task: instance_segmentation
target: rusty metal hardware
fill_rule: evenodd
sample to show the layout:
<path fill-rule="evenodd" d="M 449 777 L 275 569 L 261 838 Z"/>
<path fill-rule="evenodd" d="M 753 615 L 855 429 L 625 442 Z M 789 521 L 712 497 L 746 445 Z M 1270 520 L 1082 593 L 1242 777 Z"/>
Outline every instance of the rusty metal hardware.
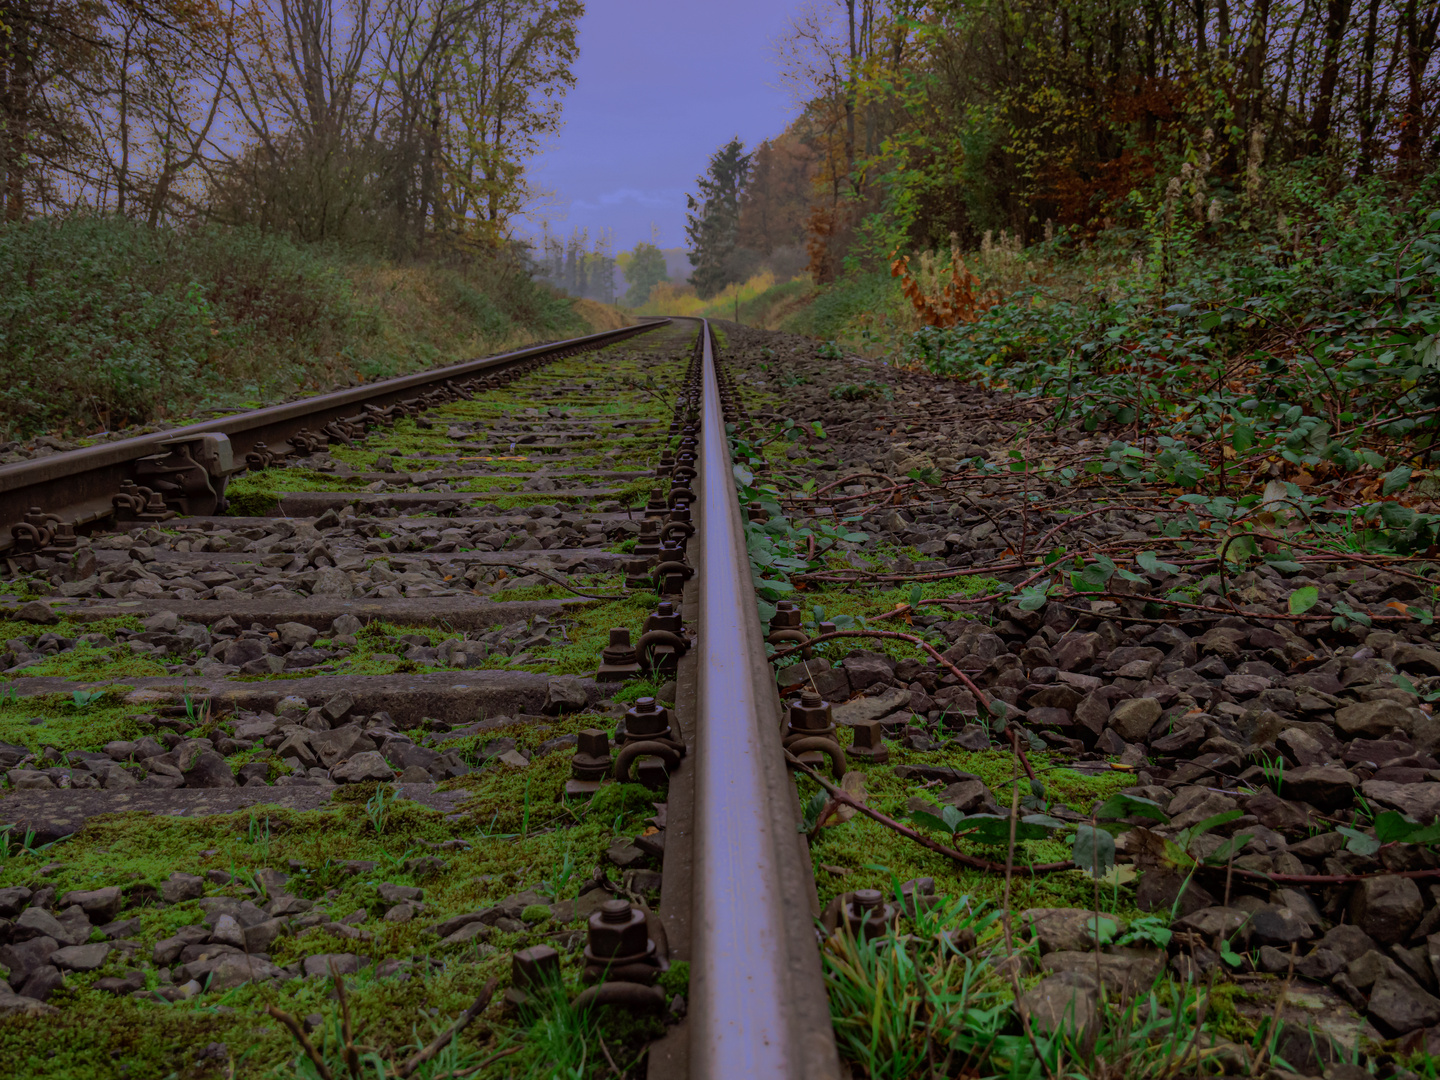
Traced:
<path fill-rule="evenodd" d="M 807 645 L 810 639 L 800 628 L 802 621 L 802 612 L 794 601 L 782 600 L 777 602 L 775 611 L 770 621 L 771 632 L 766 638 L 767 642 L 777 646 L 787 642 Z M 813 658 L 813 649 L 807 648 L 801 651 L 804 659 Z"/>
<path fill-rule="evenodd" d="M 625 714 L 625 720 L 623 742 L 663 739 L 670 739 L 672 733 L 670 712 L 653 697 L 638 698 L 635 703 Z"/>
<path fill-rule="evenodd" d="M 884 935 L 889 928 L 898 924 L 899 910 L 897 906 L 885 902 L 883 894 L 879 890 L 865 889 L 853 892 L 848 902 L 843 905 L 842 910 L 845 924 L 851 933 L 864 942 Z"/>
<path fill-rule="evenodd" d="M 650 630 L 643 634 L 635 646 L 642 673 L 674 676 L 678 670 L 678 661 L 689 648 L 689 641 L 680 634 L 665 630 Z"/>
<path fill-rule="evenodd" d="M 665 630 L 677 635 L 682 633 L 683 625 L 681 614 L 676 604 L 668 601 L 663 601 L 657 605 L 656 610 L 647 618 L 642 631 L 648 633 L 652 631 Z"/>
<path fill-rule="evenodd" d="M 845 755 L 836 738 L 831 706 L 813 691 L 806 691 L 789 706 L 786 731 L 783 740 L 784 747 L 807 766 L 820 767 L 823 763 L 822 755 L 830 759 L 832 771 L 837 778 L 843 777 L 846 767 Z"/>
<path fill-rule="evenodd" d="M 73 523 L 64 521 L 57 521 L 51 540 L 44 550 L 47 554 L 62 555 L 74 553 L 79 548 L 79 539 L 75 532 Z"/>
<path fill-rule="evenodd" d="M 615 777 L 620 782 L 630 782 L 630 765 L 638 761 L 639 780 L 649 786 L 658 787 L 665 777 L 677 767 L 685 753 L 685 746 L 673 737 L 669 711 L 652 697 L 642 697 L 626 714 L 622 734 L 619 740 L 622 746 L 615 760 Z M 647 768 L 648 757 L 659 758 L 664 767 Z"/>
<path fill-rule="evenodd" d="M 641 520 L 640 527 L 640 533 L 632 552 L 634 556 L 649 558 L 660 554 L 661 544 L 658 519 L 650 517 Z"/>
<path fill-rule="evenodd" d="M 229 474 L 235 470 L 229 437 L 219 433 L 203 434 L 163 441 L 160 445 L 168 451 L 165 455 L 143 458 L 135 462 L 135 480 L 160 496 L 162 503 L 185 515 L 210 515 L 223 512 L 228 507 L 223 494 Z M 141 515 L 142 519 L 150 513 L 154 500 L 150 497 Z"/>
<path fill-rule="evenodd" d="M 661 1008 L 666 1004 L 666 995 L 663 987 L 623 981 L 608 981 L 583 989 L 571 1002 L 571 1009 L 578 1012 L 592 1006 L 619 1005 L 628 1009 Z"/>
<path fill-rule="evenodd" d="M 302 427 L 295 433 L 290 436 L 288 441 L 294 449 L 295 453 L 305 457 L 328 447 L 328 439 L 311 431 L 306 427 Z"/>
<path fill-rule="evenodd" d="M 802 624 L 803 614 L 800 608 L 794 601 L 786 600 L 779 600 L 775 606 L 775 611 L 770 621 L 771 628 L 799 628 Z"/>
<path fill-rule="evenodd" d="M 674 459 L 670 452 L 667 450 L 662 452 L 655 473 L 657 479 L 663 479 L 669 477 L 672 469 L 674 468 Z"/>
<path fill-rule="evenodd" d="M 160 492 L 151 490 L 145 506 L 136 516 L 136 520 L 148 522 L 158 522 L 168 520 L 176 516 L 176 512 L 167 507 Z"/>
<path fill-rule="evenodd" d="M 121 482 L 121 490 L 111 498 L 115 519 L 122 522 L 136 519 L 144 511 L 152 493 L 149 488 L 141 488 L 132 480 L 127 480 Z"/>
<path fill-rule="evenodd" d="M 611 628 L 609 644 L 602 649 L 602 660 L 595 677 L 597 681 L 606 682 L 623 681 L 639 674 L 641 670 L 636 648 L 631 645 L 629 628 L 623 627 Z"/>
<path fill-rule="evenodd" d="M 836 730 L 830 704 L 822 699 L 818 693 L 806 691 L 789 706 L 785 739 L 786 744 L 795 739 L 822 736 L 833 736 Z"/>
<path fill-rule="evenodd" d="M 688 505 L 694 502 L 694 493 L 688 486 L 676 483 L 671 489 L 666 498 L 666 508 L 673 511 L 677 504 L 682 503 Z"/>
<path fill-rule="evenodd" d="M 655 942 L 650 935 L 646 912 L 624 900 L 613 899 L 604 902 L 589 918 L 587 924 L 587 943 L 583 954 L 587 963 L 583 977 L 587 981 L 627 981 L 650 984 L 662 969 Z"/>
<path fill-rule="evenodd" d="M 612 765 L 608 737 L 602 729 L 587 729 L 579 732 L 576 750 L 571 761 L 572 779 L 584 781 L 595 781 L 603 779 L 609 775 Z"/>
<path fill-rule="evenodd" d="M 512 986 L 522 989 L 543 990 L 558 983 L 560 979 L 560 960 L 558 952 L 552 947 L 545 945 L 537 945 L 512 953 Z"/>
<path fill-rule="evenodd" d="M 644 510 L 647 518 L 657 519 L 665 516 L 669 507 L 662 489 L 654 488 Z"/>
<path fill-rule="evenodd" d="M 853 742 L 848 751 L 848 757 L 876 764 L 883 764 L 889 761 L 890 753 L 883 741 L 884 727 L 877 719 L 852 725 Z"/>
<path fill-rule="evenodd" d="M 650 787 L 659 788 L 663 778 L 679 767 L 683 748 L 676 749 L 678 745 L 668 740 L 647 740 L 626 743 L 616 756 L 614 768 L 615 779 L 621 783 L 631 782 L 630 766 L 639 760 L 638 772 L 640 781 Z M 660 758 L 664 765 L 664 771 L 646 769 L 647 758 Z"/>
<path fill-rule="evenodd" d="M 25 516 L 23 521 L 12 526 L 11 533 L 19 550 L 39 550 L 49 546 L 55 534 L 55 526 L 61 522 L 57 515 L 44 513 L 39 507 L 31 507 Z"/>
<path fill-rule="evenodd" d="M 626 575 L 624 583 L 627 589 L 636 590 L 650 590 L 654 587 L 650 575 L 650 561 L 644 558 L 628 559 L 624 565 Z"/>
<path fill-rule="evenodd" d="M 747 518 L 749 522 L 763 524 L 769 521 L 769 512 L 762 507 L 757 505 L 751 505 L 747 507 Z"/>
<path fill-rule="evenodd" d="M 263 441 L 255 443 L 251 450 L 247 452 L 244 459 L 247 470 L 254 471 L 261 471 L 270 467 L 278 458 Z"/>

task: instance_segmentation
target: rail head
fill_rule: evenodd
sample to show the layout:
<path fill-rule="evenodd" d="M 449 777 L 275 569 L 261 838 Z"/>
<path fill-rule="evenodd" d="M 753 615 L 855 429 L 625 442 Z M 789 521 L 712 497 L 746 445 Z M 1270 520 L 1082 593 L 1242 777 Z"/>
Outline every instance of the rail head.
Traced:
<path fill-rule="evenodd" d="M 814 887 L 799 830 L 794 786 L 784 765 L 779 726 L 779 703 L 770 674 L 754 593 L 709 322 L 702 324 L 703 380 L 700 469 L 701 561 L 699 569 L 698 716 L 694 761 L 696 790 L 694 943 L 690 988 L 690 1080 L 737 1080 L 741 1078 L 795 1078 L 829 1080 L 840 1074 L 808 898 Z"/>

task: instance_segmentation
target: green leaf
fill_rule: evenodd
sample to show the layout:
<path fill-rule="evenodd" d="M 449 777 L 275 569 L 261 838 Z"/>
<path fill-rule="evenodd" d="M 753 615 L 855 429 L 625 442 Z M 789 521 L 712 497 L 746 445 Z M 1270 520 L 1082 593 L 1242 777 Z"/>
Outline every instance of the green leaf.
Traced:
<path fill-rule="evenodd" d="M 1152 574 L 1174 575 L 1179 573 L 1180 568 L 1177 564 L 1161 561 L 1157 554 L 1153 552 L 1142 552 L 1136 556 L 1135 562 L 1145 571 Z"/>
<path fill-rule="evenodd" d="M 1162 822 L 1168 822 L 1168 817 L 1158 804 L 1151 800 L 1129 795 L 1122 792 L 1114 795 L 1094 811 L 1098 819 L 1114 820 L 1134 816 L 1143 816 Z"/>
<path fill-rule="evenodd" d="M 919 606 L 923 599 L 923 587 L 919 584 L 913 584 L 908 595 L 908 603 L 913 608 Z"/>
<path fill-rule="evenodd" d="M 912 811 L 909 816 L 910 820 L 923 828 L 950 834 L 954 831 L 946 821 L 926 811 Z"/>
<path fill-rule="evenodd" d="M 1118 935 L 1120 926 L 1119 922 L 1113 918 L 1101 915 L 1091 915 L 1086 921 L 1085 925 L 1099 946 L 1107 946 L 1114 942 Z"/>
<path fill-rule="evenodd" d="M 799 832 L 808 834 L 816 828 L 820 815 L 829 801 L 828 794 L 822 790 L 812 795 L 803 808 L 801 821 L 797 827 Z"/>
<path fill-rule="evenodd" d="M 1114 839 L 1109 833 L 1086 824 L 1080 824 L 1077 830 L 1071 857 L 1078 867 L 1097 879 L 1104 876 L 1114 864 L 1116 851 Z"/>
<path fill-rule="evenodd" d="M 963 836 L 976 842 L 988 844 L 1008 844 L 1011 833 L 1011 823 L 1008 816 L 978 814 L 965 817 L 955 831 L 957 837 Z M 1049 835 L 1050 829 L 1043 825 L 1022 819 L 1015 822 L 1014 831 L 1016 842 L 1043 839 Z"/>
<path fill-rule="evenodd" d="M 1399 466 L 1384 475 L 1381 491 L 1383 496 L 1389 496 L 1408 487 L 1412 476 L 1412 470 L 1407 466 Z"/>
<path fill-rule="evenodd" d="M 1038 586 L 1030 586 L 1021 591 L 1017 604 L 1022 611 L 1035 611 L 1044 606 L 1048 598 L 1048 584 Z"/>
<path fill-rule="evenodd" d="M 1236 423 L 1232 430 L 1232 446 L 1237 453 L 1247 450 L 1253 446 L 1255 442 L 1253 429 L 1249 425 L 1242 423 Z"/>
<path fill-rule="evenodd" d="M 1336 831 L 1347 837 L 1346 849 L 1356 854 L 1366 856 L 1375 854 L 1381 848 L 1381 841 L 1351 827 L 1345 826 L 1338 826 Z"/>
<path fill-rule="evenodd" d="M 1237 808 L 1214 815 L 1182 831 L 1176 838 L 1176 843 L 1183 849 L 1188 849 L 1190 843 L 1202 835 L 1215 828 L 1241 817 L 1244 813 Z"/>
<path fill-rule="evenodd" d="M 1319 600 L 1319 591 L 1317 586 L 1311 585 L 1294 590 L 1290 595 L 1288 604 L 1290 613 L 1294 615 L 1300 615 L 1314 607 Z"/>
<path fill-rule="evenodd" d="M 747 488 L 753 486 L 754 480 L 754 476 L 753 472 L 740 463 L 733 466 L 733 473 L 736 480 L 741 486 Z"/>

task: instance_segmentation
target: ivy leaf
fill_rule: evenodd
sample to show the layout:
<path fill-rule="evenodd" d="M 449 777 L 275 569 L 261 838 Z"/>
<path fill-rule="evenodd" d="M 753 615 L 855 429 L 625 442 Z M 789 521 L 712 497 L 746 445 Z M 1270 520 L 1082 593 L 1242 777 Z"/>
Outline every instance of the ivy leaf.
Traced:
<path fill-rule="evenodd" d="M 1290 614 L 1295 615 L 1300 615 L 1314 607 L 1319 600 L 1319 591 L 1317 586 L 1311 585 L 1294 590 L 1290 595 L 1288 603 Z"/>
<path fill-rule="evenodd" d="M 754 473 L 742 464 L 735 464 L 733 467 L 733 473 L 736 480 L 742 487 L 749 487 L 753 486 L 754 480 Z"/>

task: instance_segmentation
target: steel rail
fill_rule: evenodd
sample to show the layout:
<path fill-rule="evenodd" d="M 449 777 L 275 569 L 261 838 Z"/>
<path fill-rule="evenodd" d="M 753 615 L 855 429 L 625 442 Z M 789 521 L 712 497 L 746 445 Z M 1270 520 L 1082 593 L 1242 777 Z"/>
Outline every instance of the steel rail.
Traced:
<path fill-rule="evenodd" d="M 698 717 L 694 751 L 695 791 L 693 954 L 690 982 L 689 1033 L 691 1080 L 740 1080 L 744 1078 L 830 1080 L 841 1075 L 809 903 L 814 891 L 808 856 L 798 827 L 798 801 L 783 760 L 778 699 L 764 647 L 734 477 L 720 381 L 708 321 L 701 324 L 703 383 L 699 484 L 701 558 L 698 570 Z"/>
<path fill-rule="evenodd" d="M 204 436 L 222 436 L 229 441 L 234 473 L 243 470 L 244 456 L 262 442 L 275 449 L 306 428 L 316 432 L 330 422 L 356 414 L 366 406 L 385 408 L 413 398 L 440 383 L 506 369 L 539 358 L 569 355 L 608 345 L 663 324 L 663 319 L 469 361 L 145 435 L 0 466 L 0 553 L 14 546 L 11 530 L 33 506 L 82 528 L 111 515 L 111 498 L 132 475 L 136 461 L 166 452 L 163 443 Z"/>

